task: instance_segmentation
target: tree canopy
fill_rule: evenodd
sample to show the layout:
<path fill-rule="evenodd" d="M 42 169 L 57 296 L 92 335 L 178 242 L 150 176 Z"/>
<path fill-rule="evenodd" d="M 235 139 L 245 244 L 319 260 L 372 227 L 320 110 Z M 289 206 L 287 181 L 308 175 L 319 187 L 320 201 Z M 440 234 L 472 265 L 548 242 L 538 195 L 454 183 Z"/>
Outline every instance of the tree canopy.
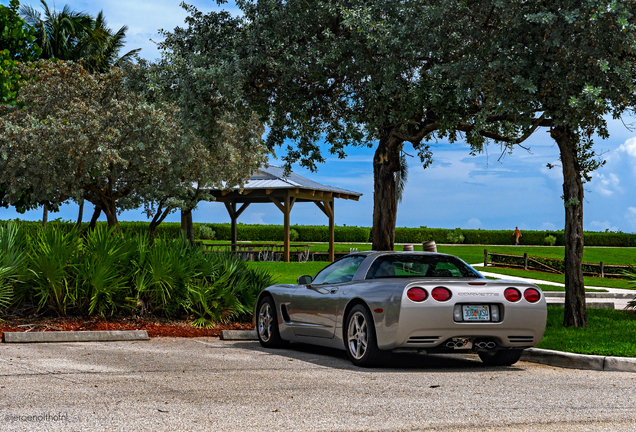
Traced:
<path fill-rule="evenodd" d="M 452 143 L 460 137 L 472 146 L 472 152 L 479 152 L 488 139 L 501 143 L 509 150 L 545 126 L 559 146 L 564 177 L 564 202 L 566 210 L 566 251 L 567 271 L 566 324 L 586 324 L 582 271 L 582 181 L 603 163 L 593 149 L 592 135 L 607 136 L 605 115 L 618 116 L 634 104 L 634 3 L 609 0 L 561 0 L 553 2 L 412 0 L 400 2 L 381 0 L 370 3 L 362 0 L 296 1 L 238 0 L 242 15 L 236 18 L 223 11 L 203 14 L 189 5 L 186 26 L 166 35 L 166 45 L 200 73 L 228 74 L 224 82 L 233 82 L 232 94 L 247 103 L 269 121 L 268 146 L 286 146 L 285 160 L 315 169 L 315 163 L 324 161 L 321 144 L 323 140 L 331 153 L 345 158 L 347 145 L 375 146 L 373 248 L 392 249 L 397 207 L 397 188 L 403 144 L 410 143 L 419 154 L 425 168 L 432 159 L 428 141 L 443 138 Z"/>

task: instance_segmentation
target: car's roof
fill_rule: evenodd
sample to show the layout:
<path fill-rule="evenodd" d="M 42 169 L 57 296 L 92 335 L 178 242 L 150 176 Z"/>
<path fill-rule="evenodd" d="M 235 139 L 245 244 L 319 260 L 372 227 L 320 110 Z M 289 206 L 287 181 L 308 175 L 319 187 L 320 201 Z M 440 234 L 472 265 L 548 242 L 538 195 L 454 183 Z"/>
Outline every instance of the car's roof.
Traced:
<path fill-rule="evenodd" d="M 350 255 L 363 255 L 370 256 L 391 255 L 421 255 L 428 256 L 454 256 L 452 255 L 435 252 L 410 251 L 376 251 L 370 250 L 372 251 L 366 251 L 354 252 Z"/>

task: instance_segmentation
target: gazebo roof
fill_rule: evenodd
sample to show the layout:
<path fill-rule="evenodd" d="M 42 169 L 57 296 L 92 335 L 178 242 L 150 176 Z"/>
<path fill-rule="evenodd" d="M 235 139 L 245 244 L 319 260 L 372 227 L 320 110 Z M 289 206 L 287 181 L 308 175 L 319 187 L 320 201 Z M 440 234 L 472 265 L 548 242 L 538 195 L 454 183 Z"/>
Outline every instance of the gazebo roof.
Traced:
<path fill-rule="evenodd" d="M 346 199 L 358 200 L 362 193 L 352 191 L 316 182 L 291 172 L 286 178 L 284 175 L 284 169 L 281 167 L 270 165 L 266 167 L 264 165 L 246 181 L 243 189 L 244 193 L 248 191 L 264 190 L 268 191 L 285 189 L 303 191 L 314 191 L 331 193 L 334 197 Z M 236 192 L 239 187 L 235 187 L 231 189 Z"/>
<path fill-rule="evenodd" d="M 209 193 L 219 202 L 223 202 L 231 218 L 231 239 L 233 251 L 236 247 L 237 238 L 237 219 L 248 206 L 253 203 L 273 203 L 284 214 L 284 259 L 287 263 L 290 258 L 290 212 L 296 202 L 313 202 L 329 219 L 329 260 L 333 262 L 335 254 L 334 245 L 335 236 L 334 225 L 334 203 L 336 198 L 343 199 L 349 199 L 357 201 L 362 194 L 357 192 L 322 184 L 292 173 L 285 177 L 283 168 L 276 166 L 263 166 L 247 180 L 242 189 L 238 187 L 219 189 L 208 189 Z M 242 205 L 237 209 L 237 204 Z"/>

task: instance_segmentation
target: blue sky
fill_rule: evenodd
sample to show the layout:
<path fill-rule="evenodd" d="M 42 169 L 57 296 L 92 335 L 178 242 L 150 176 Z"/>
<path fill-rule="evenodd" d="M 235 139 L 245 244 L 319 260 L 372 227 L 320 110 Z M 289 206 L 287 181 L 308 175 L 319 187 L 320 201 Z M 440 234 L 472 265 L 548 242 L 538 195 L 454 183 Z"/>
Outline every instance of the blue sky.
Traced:
<path fill-rule="evenodd" d="M 564 209 L 562 199 L 562 176 L 560 168 L 546 169 L 546 163 L 558 164 L 558 148 L 545 130 L 540 130 L 524 144 L 532 148 L 530 153 L 520 148 L 498 161 L 500 151 L 497 146 L 490 146 L 486 153 L 471 158 L 466 144 L 440 142 L 433 145 L 434 163 L 424 171 L 416 158 L 411 158 L 409 178 L 403 201 L 398 208 L 398 226 L 420 227 L 503 229 L 562 229 L 564 224 Z M 604 153 L 607 164 L 593 174 L 593 180 L 585 185 L 584 226 L 585 230 L 636 232 L 636 129 L 631 131 L 623 125 L 636 122 L 634 118 L 610 121 L 610 139 L 596 141 L 596 150 Z M 157 30 L 161 28 L 168 30 L 182 24 L 186 14 L 177 0 L 133 1 L 107 0 L 101 1 L 72 1 L 55 3 L 59 9 L 68 3 L 72 9 L 95 14 L 102 9 L 112 29 L 117 29 L 123 25 L 129 26 L 126 49 L 142 48 L 141 56 L 150 60 L 160 57 L 153 41 L 161 40 Z M 295 166 L 294 172 L 316 181 L 364 193 L 359 201 L 336 200 L 336 224 L 367 226 L 372 224 L 373 198 L 372 165 L 373 150 L 351 147 L 348 158 L 341 160 L 331 155 L 315 174 Z M 243 223 L 282 224 L 282 213 L 272 204 L 251 205 L 238 220 Z M 315 205 L 298 203 L 291 212 L 292 224 L 326 224 L 326 217 Z M 224 206 L 217 203 L 201 203 L 192 218 L 199 222 L 230 222 Z M 0 219 L 41 219 L 41 210 L 20 215 L 12 209 L 0 209 Z M 74 221 L 77 216 L 77 206 L 70 203 L 48 217 Z M 120 220 L 147 220 L 141 211 L 129 211 L 120 215 Z M 204 12 L 216 6 L 214 1 L 189 1 Z M 179 215 L 173 214 L 166 220 L 179 221 Z M 90 219 L 92 209 L 86 208 L 85 219 Z M 39 7 L 39 1 L 21 2 Z M 8 5 L 8 0 L 0 0 L 1 4 Z"/>

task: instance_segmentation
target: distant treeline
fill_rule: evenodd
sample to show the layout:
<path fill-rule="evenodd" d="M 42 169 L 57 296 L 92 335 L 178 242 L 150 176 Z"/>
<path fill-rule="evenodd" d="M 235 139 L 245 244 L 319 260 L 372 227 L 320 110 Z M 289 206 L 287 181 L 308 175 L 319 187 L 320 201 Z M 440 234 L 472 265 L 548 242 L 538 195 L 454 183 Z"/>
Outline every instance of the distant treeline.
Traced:
<path fill-rule="evenodd" d="M 420 243 L 432 240 L 438 243 L 452 243 L 494 245 L 514 245 L 513 230 L 451 229 L 421 227 L 419 228 L 396 228 L 395 243 Z M 284 231 L 282 225 L 237 224 L 238 241 L 283 241 Z M 589 231 L 584 234 L 584 245 L 591 246 L 636 247 L 636 234 L 616 232 L 593 232 Z M 335 242 L 371 243 L 371 227 L 335 226 Z M 230 241 L 230 224 L 206 223 L 194 223 L 194 238 L 210 238 L 210 228 L 215 240 Z M 549 236 L 556 238 L 556 245 L 564 245 L 564 232 L 548 230 L 528 230 L 523 232 L 519 243 L 527 245 L 544 245 L 550 243 L 545 239 Z M 298 236 L 294 241 L 305 242 L 328 242 L 328 226 L 292 225 Z M 158 226 L 156 232 L 158 237 L 175 238 L 181 234 L 180 223 L 164 222 Z M 125 233 L 148 231 L 149 222 L 119 222 L 120 228 Z M 41 222 L 19 221 L 24 230 L 31 232 L 41 228 Z M 75 223 L 69 222 L 52 221 L 48 223 L 71 228 Z M 10 221 L 0 221 L 0 226 L 5 224 Z M 208 227 L 203 229 L 202 236 L 201 227 Z"/>

